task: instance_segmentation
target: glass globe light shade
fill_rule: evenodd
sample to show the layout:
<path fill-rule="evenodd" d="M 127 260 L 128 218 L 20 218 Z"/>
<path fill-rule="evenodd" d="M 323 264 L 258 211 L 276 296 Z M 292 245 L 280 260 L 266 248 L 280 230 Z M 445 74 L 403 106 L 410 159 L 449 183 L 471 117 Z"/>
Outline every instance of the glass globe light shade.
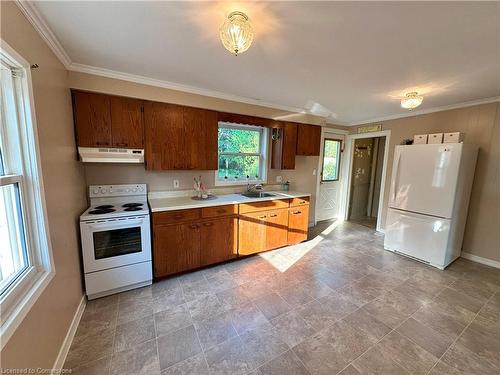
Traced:
<path fill-rule="evenodd" d="M 411 110 L 419 106 L 420 106 L 423 101 L 423 96 L 417 94 L 419 93 L 415 92 L 411 92 L 404 95 L 406 96 L 401 99 L 401 107 L 407 109 Z"/>
<path fill-rule="evenodd" d="M 236 11 L 229 14 L 229 16 L 220 28 L 220 38 L 225 48 L 229 51 L 237 56 L 237 55 L 246 51 L 250 46 L 253 40 L 253 30 L 248 18 L 247 15 L 241 12 Z"/>

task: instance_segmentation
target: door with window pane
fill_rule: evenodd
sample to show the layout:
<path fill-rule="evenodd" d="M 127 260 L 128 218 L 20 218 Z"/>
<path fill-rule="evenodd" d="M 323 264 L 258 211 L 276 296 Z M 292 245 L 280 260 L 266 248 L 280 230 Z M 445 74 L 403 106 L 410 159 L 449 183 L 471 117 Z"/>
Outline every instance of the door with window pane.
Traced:
<path fill-rule="evenodd" d="M 318 221 L 336 218 L 338 215 L 339 209 L 341 169 L 342 158 L 341 158 L 344 136 L 339 134 L 325 132 L 322 137 L 321 166 L 320 176 L 321 178 L 319 190 L 317 209 L 316 217 Z"/>

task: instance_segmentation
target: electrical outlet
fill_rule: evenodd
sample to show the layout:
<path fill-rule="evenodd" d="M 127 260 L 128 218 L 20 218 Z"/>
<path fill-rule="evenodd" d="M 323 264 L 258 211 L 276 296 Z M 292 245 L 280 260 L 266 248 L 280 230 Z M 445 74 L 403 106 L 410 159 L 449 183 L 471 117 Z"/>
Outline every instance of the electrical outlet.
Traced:
<path fill-rule="evenodd" d="M 174 189 L 178 189 L 180 185 L 179 180 L 173 180 L 173 185 Z"/>
<path fill-rule="evenodd" d="M 282 181 L 282 176 L 276 176 L 276 181 L 277 183 L 281 183 Z"/>
<path fill-rule="evenodd" d="M 315 177 L 316 173 L 316 169 L 313 169 L 312 175 L 313 174 Z"/>

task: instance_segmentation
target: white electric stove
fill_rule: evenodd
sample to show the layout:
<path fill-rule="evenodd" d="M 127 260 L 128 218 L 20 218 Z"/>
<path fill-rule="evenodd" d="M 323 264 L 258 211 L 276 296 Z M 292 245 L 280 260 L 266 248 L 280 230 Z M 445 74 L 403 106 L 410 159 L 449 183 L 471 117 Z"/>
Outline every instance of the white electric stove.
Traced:
<path fill-rule="evenodd" d="M 147 285 L 152 284 L 152 267 L 151 244 L 149 210 L 147 200 L 147 186 L 143 184 L 132 185 L 89 185 L 90 206 L 80 217 L 80 225 L 85 278 L 86 292 L 88 298 L 92 299 Z"/>

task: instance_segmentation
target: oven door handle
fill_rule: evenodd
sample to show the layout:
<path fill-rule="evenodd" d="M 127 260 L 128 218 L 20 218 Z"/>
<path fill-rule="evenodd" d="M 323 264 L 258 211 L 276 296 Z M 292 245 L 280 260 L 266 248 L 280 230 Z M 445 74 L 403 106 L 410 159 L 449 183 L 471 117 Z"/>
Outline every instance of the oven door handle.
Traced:
<path fill-rule="evenodd" d="M 92 222 L 86 222 L 87 227 L 91 229 L 97 229 L 100 231 L 111 229 L 120 228 L 126 228 L 136 226 L 140 226 L 144 223 L 144 218 L 140 218 L 138 219 L 129 219 L 121 220 L 117 219 L 112 221 L 108 220 L 99 222 L 100 221 Z"/>

